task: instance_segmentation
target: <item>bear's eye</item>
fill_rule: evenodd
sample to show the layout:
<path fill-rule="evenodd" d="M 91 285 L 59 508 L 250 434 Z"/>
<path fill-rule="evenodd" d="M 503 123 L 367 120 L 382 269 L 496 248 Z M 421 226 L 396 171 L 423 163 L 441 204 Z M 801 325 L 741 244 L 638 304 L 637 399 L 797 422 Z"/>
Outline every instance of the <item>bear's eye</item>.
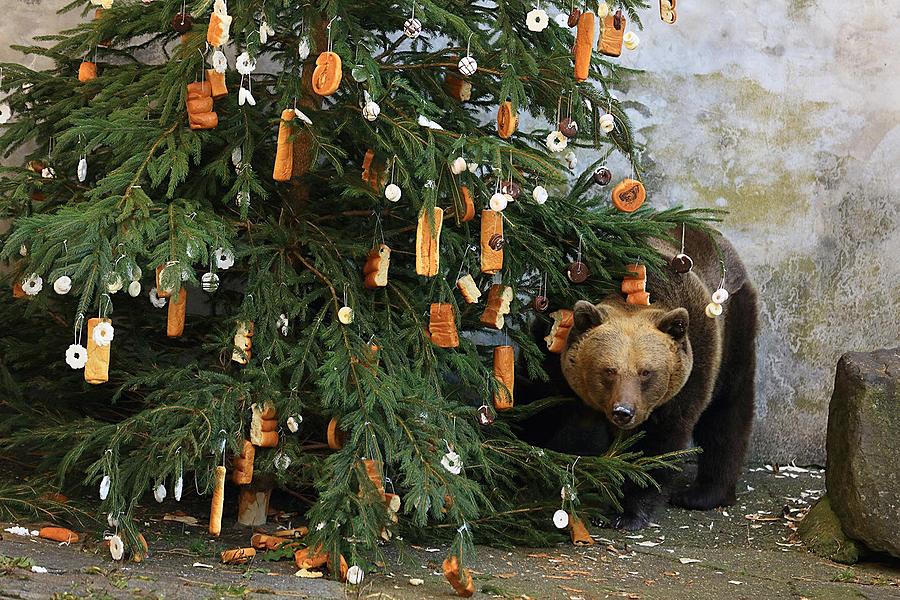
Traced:
<path fill-rule="evenodd" d="M 618 372 L 616 368 L 606 368 L 605 367 L 604 372 L 606 375 L 611 377 L 617 375 Z"/>
<path fill-rule="evenodd" d="M 652 374 L 652 371 L 645 369 L 644 369 L 639 372 L 641 378 L 645 379 L 649 378 Z"/>

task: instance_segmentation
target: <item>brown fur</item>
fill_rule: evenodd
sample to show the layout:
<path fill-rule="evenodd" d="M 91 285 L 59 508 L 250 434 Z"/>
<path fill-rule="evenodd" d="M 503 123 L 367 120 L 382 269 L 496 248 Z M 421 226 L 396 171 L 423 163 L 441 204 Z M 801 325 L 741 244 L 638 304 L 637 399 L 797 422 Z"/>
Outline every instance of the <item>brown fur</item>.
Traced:
<path fill-rule="evenodd" d="M 734 503 L 736 482 L 741 470 L 753 420 L 757 294 L 734 248 L 724 238 L 689 229 L 686 233 L 686 251 L 694 260 L 694 269 L 686 274 L 648 272 L 647 288 L 653 303 L 649 306 L 627 305 L 617 293 L 595 304 L 581 301 L 574 306 L 575 322 L 557 366 L 549 356 L 545 365 L 551 376 L 563 377 L 588 408 L 605 415 L 606 431 L 578 415 L 578 427 L 563 423 L 561 431 L 549 437 L 559 449 L 577 453 L 596 450 L 597 442 L 583 439 L 590 428 L 598 440 L 608 441 L 613 428 L 645 432 L 635 448 L 649 455 L 687 448 L 692 440 L 702 448 L 696 481 L 687 489 L 671 495 L 671 502 L 687 508 L 704 509 Z M 662 497 L 655 489 L 626 485 L 623 514 L 618 525 L 629 530 L 646 526 Z M 722 315 L 714 320 L 703 312 L 713 291 L 719 287 L 722 276 L 720 259 L 726 266 L 725 287 L 730 295 Z M 667 261 L 678 251 L 672 246 L 658 241 L 655 246 Z M 670 475 L 666 470 L 651 473 L 662 486 L 668 484 Z M 681 235 L 680 229 L 670 233 L 675 239 Z M 545 386 L 543 395 L 553 395 Z"/>

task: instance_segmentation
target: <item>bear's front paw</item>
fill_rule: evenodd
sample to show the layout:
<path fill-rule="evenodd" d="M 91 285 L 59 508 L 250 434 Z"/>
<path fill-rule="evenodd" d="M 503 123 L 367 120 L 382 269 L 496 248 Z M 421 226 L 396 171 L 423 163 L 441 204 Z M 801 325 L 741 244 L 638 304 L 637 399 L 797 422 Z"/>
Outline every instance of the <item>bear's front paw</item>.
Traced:
<path fill-rule="evenodd" d="M 718 486 L 693 485 L 685 489 L 677 492 L 673 492 L 669 501 L 673 505 L 692 510 L 708 510 L 722 506 L 729 506 L 735 503 L 735 494 L 733 489 L 726 490 Z"/>
<path fill-rule="evenodd" d="M 650 522 L 650 516 L 640 513 L 634 513 L 632 514 L 622 514 L 617 520 L 615 524 L 615 528 L 630 531 L 638 530 L 647 526 Z"/>

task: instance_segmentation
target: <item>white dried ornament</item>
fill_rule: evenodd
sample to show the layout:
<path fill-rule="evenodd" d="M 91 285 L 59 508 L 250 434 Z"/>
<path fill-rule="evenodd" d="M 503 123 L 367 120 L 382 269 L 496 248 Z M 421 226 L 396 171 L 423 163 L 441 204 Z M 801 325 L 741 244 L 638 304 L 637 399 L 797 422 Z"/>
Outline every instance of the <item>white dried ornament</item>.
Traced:
<path fill-rule="evenodd" d="M 305 60 L 310 54 L 310 47 L 309 40 L 306 38 L 300 40 L 298 44 L 298 53 L 300 60 Z"/>
<path fill-rule="evenodd" d="M 280 452 L 275 455 L 274 460 L 274 464 L 277 469 L 283 471 L 289 468 L 292 462 L 292 461 L 288 455 L 282 452 Z"/>
<path fill-rule="evenodd" d="M 242 161 L 242 150 L 241 146 L 236 146 L 232 151 L 231 155 L 231 159 L 233 164 L 236 168 L 240 168 Z"/>
<path fill-rule="evenodd" d="M 107 516 L 107 521 L 110 527 L 117 527 L 119 523 L 118 518 L 114 516 L 112 512 L 110 512 Z"/>
<path fill-rule="evenodd" d="M 292 433 L 296 433 L 299 429 L 299 426 L 302 421 L 302 416 L 295 417 L 293 416 L 289 416 L 286 422 L 288 430 Z"/>
<path fill-rule="evenodd" d="M 547 28 L 549 22 L 549 18 L 546 12 L 539 7 L 528 12 L 526 16 L 526 24 L 529 30 L 533 32 L 540 32 Z"/>
<path fill-rule="evenodd" d="M 173 492 L 174 497 L 176 501 L 180 501 L 182 496 L 183 488 L 183 476 L 179 475 L 176 479 Z"/>
<path fill-rule="evenodd" d="M 542 186 L 538 185 L 534 189 L 532 193 L 533 198 L 537 204 L 542 205 L 548 200 L 549 195 L 546 189 Z"/>
<path fill-rule="evenodd" d="M 238 101 L 239 106 L 243 106 L 248 103 L 251 106 L 256 106 L 256 101 L 251 92 L 248 88 L 242 86 L 239 88 Z"/>
<path fill-rule="evenodd" d="M 259 35 L 260 43 L 265 45 L 268 41 L 268 37 L 275 34 L 274 29 L 268 24 L 266 20 L 264 20 L 260 23 L 259 30 Z"/>
<path fill-rule="evenodd" d="M 215 50 L 212 56 L 211 61 L 212 66 L 214 70 L 218 73 L 223 74 L 226 72 L 228 64 L 226 55 L 220 50 Z"/>
<path fill-rule="evenodd" d="M 136 297 L 140 295 L 141 291 L 141 285 L 140 281 L 135 280 L 130 283 L 128 287 L 128 294 L 132 297 Z"/>
<path fill-rule="evenodd" d="M 560 152 L 567 147 L 568 138 L 559 131 L 552 131 L 546 138 L 545 142 L 548 149 L 553 152 Z"/>
<path fill-rule="evenodd" d="M 124 285 L 124 281 L 120 274 L 116 272 L 111 272 L 107 277 L 107 289 L 109 293 L 114 294 L 121 290 Z"/>
<path fill-rule="evenodd" d="M 428 118 L 423 115 L 419 115 L 418 120 L 418 124 L 421 126 L 437 130 L 443 130 L 443 127 L 434 121 Z"/>
<path fill-rule="evenodd" d="M 711 298 L 713 302 L 720 305 L 724 303 L 729 298 L 729 294 L 725 288 L 720 287 L 713 293 Z"/>
<path fill-rule="evenodd" d="M 79 344 L 72 344 L 68 348 L 65 355 L 67 365 L 74 370 L 83 369 L 86 364 L 88 356 L 87 355 L 87 349 L 83 346 Z"/>
<path fill-rule="evenodd" d="M 235 69 L 242 75 L 249 75 L 256 69 L 256 61 L 250 57 L 248 53 L 245 51 L 238 56 L 235 62 Z"/>
<path fill-rule="evenodd" d="M 338 310 L 338 318 L 340 322 L 345 325 L 353 324 L 354 316 L 354 312 L 352 308 L 348 306 L 344 306 Z"/>
<path fill-rule="evenodd" d="M 123 541 L 120 536 L 116 534 L 109 538 L 109 547 L 111 556 L 114 560 L 118 561 L 122 559 L 124 555 L 124 546 Z"/>
<path fill-rule="evenodd" d="M 633 31 L 629 31 L 624 34 L 623 39 L 623 44 L 626 49 L 631 50 L 635 50 L 638 46 L 640 41 L 638 36 Z"/>
<path fill-rule="evenodd" d="M 475 58 L 471 56 L 465 56 L 459 60 L 458 65 L 458 69 L 461 74 L 465 76 L 470 76 L 477 72 L 478 64 Z"/>
<path fill-rule="evenodd" d="M 41 277 L 35 273 L 33 274 L 24 280 L 23 279 L 22 286 L 23 290 L 28 296 L 33 296 L 39 293 L 42 289 L 43 285 L 43 281 Z"/>
<path fill-rule="evenodd" d="M 159 503 L 162 503 L 165 499 L 167 494 L 167 490 L 162 482 L 155 487 L 153 492 L 155 500 Z"/>
<path fill-rule="evenodd" d="M 605 2 L 600 2 L 597 7 L 597 11 L 596 13 L 598 18 L 603 18 L 608 15 L 610 10 L 609 5 Z"/>
<path fill-rule="evenodd" d="M 474 162 L 469 162 L 467 166 L 469 172 L 474 174 L 479 167 L 478 163 Z"/>
<path fill-rule="evenodd" d="M 422 29 L 422 25 L 420 21 L 414 17 L 411 17 L 404 22 L 404 33 L 408 38 L 413 39 L 418 38 L 421 33 Z"/>
<path fill-rule="evenodd" d="M 288 334 L 289 321 L 286 314 L 283 313 L 279 315 L 276 324 L 276 326 L 280 331 L 283 336 L 287 336 Z"/>
<path fill-rule="evenodd" d="M 396 202 L 400 200 L 402 193 L 400 187 L 392 183 L 385 187 L 384 194 L 386 199 L 392 202 Z"/>
<path fill-rule="evenodd" d="M 508 199 L 507 195 L 497 192 L 491 196 L 489 201 L 489 205 L 492 210 L 496 212 L 502 212 L 507 207 L 508 203 Z"/>
<path fill-rule="evenodd" d="M 88 172 L 88 165 L 87 161 L 85 157 L 81 157 L 77 166 L 77 177 L 79 182 L 83 182 L 86 180 Z"/>
<path fill-rule="evenodd" d="M 464 158 L 460 156 L 453 160 L 450 165 L 450 169 L 453 174 L 458 175 L 464 172 L 467 168 L 467 164 Z"/>
<path fill-rule="evenodd" d="M 568 15 L 565 13 L 558 13 L 554 18 L 554 20 L 558 26 L 565 29 L 569 29 L 568 22 Z"/>
<path fill-rule="evenodd" d="M 19 252 L 20 256 L 25 257 L 29 254 L 27 248 L 24 243 L 20 245 L 20 247 Z"/>
<path fill-rule="evenodd" d="M 11 108 L 9 104 L 4 102 L 5 103 L 0 104 L 0 124 L 4 124 L 8 123 L 12 116 L 12 112 Z"/>
<path fill-rule="evenodd" d="M 577 157 L 573 151 L 569 151 L 565 156 L 566 163 L 569 169 L 575 169 L 577 166 Z"/>
<path fill-rule="evenodd" d="M 93 340 L 98 346 L 105 347 L 110 345 L 114 338 L 114 328 L 111 323 L 107 321 L 103 321 L 96 325 L 93 330 L 92 336 Z"/>
<path fill-rule="evenodd" d="M 158 291 L 156 287 L 153 287 L 149 293 L 149 298 L 152 305 L 156 308 L 162 308 L 166 306 L 167 299 L 163 297 L 162 298 L 158 296 Z"/>
<path fill-rule="evenodd" d="M 57 278 L 54 282 L 53 287 L 55 292 L 60 295 L 65 295 L 71 290 L 72 284 L 71 278 L 65 275 L 64 275 Z"/>
<path fill-rule="evenodd" d="M 235 259 L 233 252 L 225 248 L 220 248 L 215 251 L 215 259 L 217 267 L 220 269 L 226 270 L 230 268 L 234 265 Z"/>
<path fill-rule="evenodd" d="M 365 119 L 370 122 L 376 120 L 380 113 L 380 107 L 375 101 L 369 100 L 363 108 L 362 113 Z"/>
<path fill-rule="evenodd" d="M 723 310 L 722 305 L 714 302 L 711 302 L 705 306 L 705 313 L 707 317 L 712 318 L 718 317 L 722 314 Z"/>
<path fill-rule="evenodd" d="M 462 469 L 462 460 L 459 454 L 451 450 L 444 454 L 440 464 L 449 472 L 455 475 L 459 475 Z"/>
<path fill-rule="evenodd" d="M 99 496 L 101 500 L 105 500 L 108 496 L 110 490 L 111 484 L 111 479 L 109 475 L 104 475 L 101 481 L 99 489 Z"/>
<path fill-rule="evenodd" d="M 359 585 L 364 579 L 365 574 L 361 567 L 355 565 L 349 566 L 346 576 L 347 582 L 351 585 Z"/>
<path fill-rule="evenodd" d="M 615 127 L 615 120 L 613 115 L 609 113 L 605 113 L 605 114 L 601 116 L 598 122 L 600 128 L 604 133 L 608 133 L 612 131 Z"/>
<path fill-rule="evenodd" d="M 553 523 L 558 529 L 562 529 L 568 526 L 569 522 L 569 514 L 564 510 L 560 509 L 554 512 L 553 519 Z"/>
<path fill-rule="evenodd" d="M 42 178 L 47 179 L 55 179 L 55 170 L 51 167 L 46 167 L 42 169 L 41 174 Z"/>

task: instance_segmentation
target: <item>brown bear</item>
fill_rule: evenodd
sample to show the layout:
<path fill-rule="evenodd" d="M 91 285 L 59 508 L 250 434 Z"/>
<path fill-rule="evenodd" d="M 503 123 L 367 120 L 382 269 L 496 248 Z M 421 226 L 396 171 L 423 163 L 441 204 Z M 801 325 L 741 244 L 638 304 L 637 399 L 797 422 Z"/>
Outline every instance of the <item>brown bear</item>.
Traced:
<path fill-rule="evenodd" d="M 581 300 L 574 305 L 574 323 L 559 361 L 562 376 L 593 416 L 580 414 L 575 426 L 561 429 L 563 437 L 584 439 L 589 431 L 595 431 L 594 447 L 556 448 L 579 453 L 603 450 L 595 445 L 609 443 L 610 432 L 603 433 L 603 420 L 620 430 L 645 432 L 634 448 L 651 455 L 687 448 L 692 439 L 701 449 L 696 480 L 689 488 L 671 494 L 670 502 L 686 508 L 703 510 L 734 503 L 736 482 L 741 472 L 751 430 L 754 409 L 755 343 L 757 331 L 757 294 L 734 248 L 720 235 L 687 228 L 684 247 L 694 261 L 692 270 L 681 275 L 670 269 L 661 276 L 648 271 L 647 286 L 652 302 L 650 306 L 627 305 L 617 293 L 595 304 Z M 617 526 L 631 531 L 647 525 L 663 497 L 656 489 L 627 485 Z M 712 319 L 704 312 L 713 292 L 721 286 L 723 262 L 726 270 L 724 286 L 729 295 L 721 315 Z M 676 247 L 656 240 L 653 245 L 667 261 L 677 253 Z M 670 470 L 658 470 L 651 473 L 663 487 L 671 480 Z M 672 236 L 681 236 L 680 227 Z"/>

